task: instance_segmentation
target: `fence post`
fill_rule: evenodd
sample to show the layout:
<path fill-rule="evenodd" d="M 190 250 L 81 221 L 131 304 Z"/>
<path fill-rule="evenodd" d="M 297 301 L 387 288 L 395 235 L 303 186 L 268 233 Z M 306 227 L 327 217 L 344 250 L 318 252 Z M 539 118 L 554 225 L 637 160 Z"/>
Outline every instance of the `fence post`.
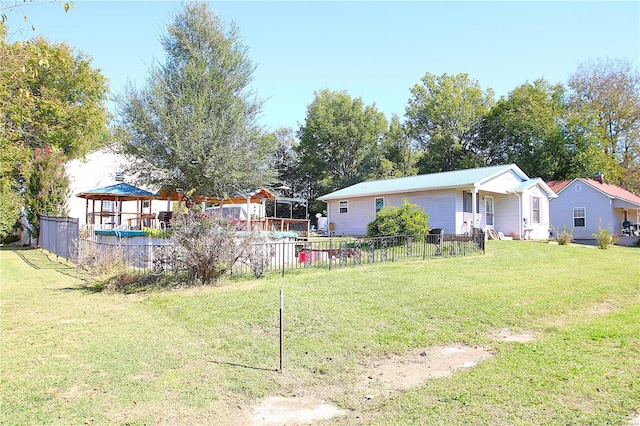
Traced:
<path fill-rule="evenodd" d="M 282 262 L 282 277 L 284 277 L 285 273 L 285 240 L 283 237 L 282 246 L 281 256 Z"/>
<path fill-rule="evenodd" d="M 331 270 L 332 258 L 332 240 L 330 236 L 329 239 L 329 250 L 328 254 L 329 260 L 329 270 Z"/>

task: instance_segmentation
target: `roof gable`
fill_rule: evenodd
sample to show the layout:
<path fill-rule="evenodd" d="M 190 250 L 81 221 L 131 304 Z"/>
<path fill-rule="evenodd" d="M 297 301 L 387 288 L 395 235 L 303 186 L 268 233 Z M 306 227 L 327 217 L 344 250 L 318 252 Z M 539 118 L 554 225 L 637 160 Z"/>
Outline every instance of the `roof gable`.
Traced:
<path fill-rule="evenodd" d="M 549 187 L 559 194 L 568 187 L 573 185 L 576 182 L 580 182 L 589 186 L 610 198 L 618 199 L 630 202 L 634 204 L 640 205 L 640 197 L 621 187 L 620 186 L 597 181 L 593 179 L 583 178 L 577 178 L 570 180 L 552 181 L 548 183 Z"/>
<path fill-rule="evenodd" d="M 529 180 L 528 176 L 514 164 L 461 170 L 413 176 L 391 179 L 362 182 L 319 197 L 319 200 L 325 200 L 384 194 L 412 192 L 430 190 L 477 186 L 499 175 L 510 171 L 523 181 Z"/>
<path fill-rule="evenodd" d="M 634 194 L 619 186 L 605 183 L 601 183 L 597 181 L 592 179 L 580 178 L 580 180 L 611 197 L 632 202 L 640 205 L 640 197 Z"/>

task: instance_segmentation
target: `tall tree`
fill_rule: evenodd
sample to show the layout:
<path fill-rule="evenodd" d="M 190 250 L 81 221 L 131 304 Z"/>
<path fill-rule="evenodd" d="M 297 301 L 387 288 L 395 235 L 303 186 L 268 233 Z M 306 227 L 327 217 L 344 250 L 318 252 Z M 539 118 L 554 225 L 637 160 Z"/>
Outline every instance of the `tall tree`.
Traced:
<path fill-rule="evenodd" d="M 365 179 L 378 152 L 378 145 L 386 130 L 388 124 L 385 116 L 374 104 L 365 106 L 361 98 L 352 99 L 346 92 L 335 92 L 325 89 L 315 93 L 315 100 L 308 106 L 305 124 L 297 131 L 300 142 L 298 149 L 302 171 L 310 177 L 310 198 L 314 199 L 321 195 L 361 181 Z"/>
<path fill-rule="evenodd" d="M 420 82 L 410 89 L 412 95 L 406 107 L 407 126 L 410 134 L 419 144 L 424 153 L 420 163 L 420 172 L 433 172 L 453 170 L 463 167 L 471 167 L 476 164 L 476 159 L 469 150 L 481 120 L 489 111 L 494 102 L 492 89 L 483 90 L 478 82 L 470 78 L 468 74 L 447 75 L 437 76 L 427 72 Z"/>
<path fill-rule="evenodd" d="M 570 78 L 568 84 L 572 91 L 570 95 L 570 104 L 574 111 L 584 118 L 584 136 L 597 142 L 603 152 L 613 160 L 617 167 L 610 170 L 609 180 L 621 184 L 631 190 L 640 191 L 640 117 L 640 73 L 629 60 L 620 59 L 616 60 L 598 60 L 580 64 L 577 70 Z"/>
<path fill-rule="evenodd" d="M 0 128 L 0 202 L 3 206 L 0 221 L 0 237 L 10 231 L 4 224 L 15 223 L 19 216 L 23 190 L 28 183 L 36 149 L 48 147 L 60 150 L 65 159 L 79 157 L 105 142 L 108 134 L 106 124 L 108 117 L 106 105 L 107 81 L 97 69 L 91 68 L 91 59 L 83 53 L 75 53 L 68 45 L 51 43 L 41 37 L 25 42 L 7 43 L 6 38 L 6 26 L 0 23 L 0 109 L 2 113 Z"/>
<path fill-rule="evenodd" d="M 296 150 L 299 143 L 295 138 L 295 133 L 293 129 L 289 127 L 281 127 L 269 135 L 275 139 L 276 148 L 272 157 L 273 167 L 276 172 L 276 178 L 279 184 L 289 188 L 288 195 L 303 197 L 307 197 L 307 181 L 300 171 L 300 162 L 298 154 Z"/>
<path fill-rule="evenodd" d="M 564 101 L 564 88 L 561 84 L 553 85 L 543 79 L 539 79 L 531 83 L 526 83 L 516 88 L 505 98 L 501 98 L 482 121 L 479 130 L 477 139 L 473 145 L 474 151 L 488 164 L 498 164 L 517 163 L 527 174 L 549 180 L 573 177 L 580 174 L 580 169 L 573 159 L 576 157 L 578 147 L 567 139 L 566 126 L 566 109 Z"/>
<path fill-rule="evenodd" d="M 247 49 L 241 42 L 237 28 L 233 24 L 227 31 L 219 17 L 211 12 L 205 3 L 187 3 L 169 26 L 161 40 L 166 56 L 165 64 L 152 67 L 146 88 L 138 91 L 131 87 L 118 100 L 120 123 L 129 137 L 122 142 L 123 152 L 131 157 L 131 170 L 145 184 L 174 188 L 182 188 L 196 195 L 223 196 L 235 191 L 243 191 L 268 184 L 274 175 L 268 165 L 274 148 L 272 138 L 266 138 L 257 122 L 262 103 L 249 88 L 255 67 L 247 56 Z"/>
<path fill-rule="evenodd" d="M 397 114 L 394 114 L 391 119 L 388 130 L 383 137 L 380 147 L 380 154 L 374 167 L 369 177 L 373 179 L 380 179 L 409 176 L 417 174 L 417 155 L 412 141 L 408 135 L 405 126 L 401 123 Z"/>
<path fill-rule="evenodd" d="M 31 227 L 31 234 L 34 238 L 39 239 L 39 223 L 41 215 L 64 216 L 68 215 L 67 202 L 70 192 L 70 181 L 65 168 L 65 155 L 59 150 L 49 148 L 41 149 L 37 148 L 34 153 L 33 170 L 26 191 L 25 201 L 27 218 Z"/>

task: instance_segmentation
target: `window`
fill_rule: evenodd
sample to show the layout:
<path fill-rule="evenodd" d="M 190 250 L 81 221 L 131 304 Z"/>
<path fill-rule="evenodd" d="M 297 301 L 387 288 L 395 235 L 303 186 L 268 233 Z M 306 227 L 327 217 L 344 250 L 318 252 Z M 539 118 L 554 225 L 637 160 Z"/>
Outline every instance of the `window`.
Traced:
<path fill-rule="evenodd" d="M 104 212 L 113 212 L 114 210 L 114 201 L 106 200 L 102 200 L 102 205 L 101 210 Z"/>
<path fill-rule="evenodd" d="M 585 227 L 586 225 L 586 208 L 582 207 L 574 207 L 573 210 L 573 226 L 576 227 Z"/>
<path fill-rule="evenodd" d="M 375 198 L 375 211 L 376 213 L 381 210 L 384 206 L 384 198 Z"/>
<path fill-rule="evenodd" d="M 532 197 L 532 223 L 540 223 L 540 198 L 538 197 Z"/>
<path fill-rule="evenodd" d="M 485 222 L 487 226 L 493 226 L 494 224 L 494 198 L 486 195 L 485 200 L 485 212 L 486 218 Z"/>
<path fill-rule="evenodd" d="M 340 201 L 339 204 L 339 213 L 348 213 L 348 201 Z"/>
<path fill-rule="evenodd" d="M 472 213 L 472 193 L 467 191 L 463 191 L 463 212 L 468 213 Z M 479 198 L 481 197 L 476 196 L 476 212 L 479 213 Z"/>

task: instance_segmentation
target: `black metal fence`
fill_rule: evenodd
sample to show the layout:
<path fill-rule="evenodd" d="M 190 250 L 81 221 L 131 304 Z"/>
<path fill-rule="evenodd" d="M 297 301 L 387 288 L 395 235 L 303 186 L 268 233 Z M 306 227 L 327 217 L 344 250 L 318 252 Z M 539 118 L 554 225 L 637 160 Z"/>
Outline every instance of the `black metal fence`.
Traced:
<path fill-rule="evenodd" d="M 45 216 L 40 216 L 40 228 L 39 232 L 38 245 L 57 256 L 70 260 L 75 260 L 77 257 L 77 243 L 79 235 L 79 225 L 78 218 Z"/>
<path fill-rule="evenodd" d="M 280 273 L 284 276 L 286 271 L 314 268 L 330 269 L 349 267 L 382 262 L 392 262 L 398 259 L 409 258 L 425 259 L 429 258 L 463 256 L 485 253 L 485 235 L 482 231 L 471 234 L 433 234 L 414 236 L 396 236 L 369 238 L 322 238 L 315 241 L 296 241 L 286 240 L 260 243 L 252 246 L 251 252 L 234 264 L 231 270 L 231 276 L 254 276 L 259 277 L 267 273 Z M 118 243 L 110 243 L 82 240 L 80 246 L 82 252 L 94 257 L 108 257 L 123 264 L 131 271 L 166 274 L 178 271 L 180 267 L 169 239 L 162 243 L 132 244 L 124 238 Z"/>

